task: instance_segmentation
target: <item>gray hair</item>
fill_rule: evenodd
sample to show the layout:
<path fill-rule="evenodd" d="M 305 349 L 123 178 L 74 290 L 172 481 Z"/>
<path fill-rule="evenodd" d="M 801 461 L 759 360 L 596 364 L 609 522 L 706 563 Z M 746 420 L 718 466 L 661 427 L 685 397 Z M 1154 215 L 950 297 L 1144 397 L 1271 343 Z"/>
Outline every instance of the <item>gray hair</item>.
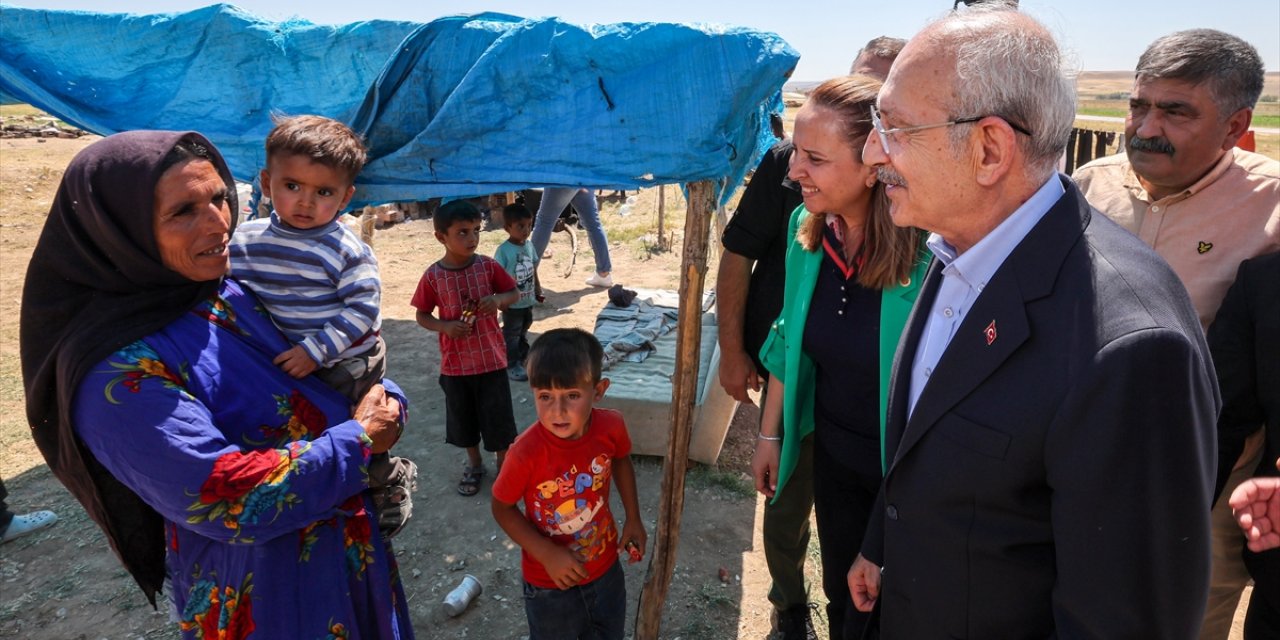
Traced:
<path fill-rule="evenodd" d="M 1159 38 L 1149 46 L 1139 59 L 1135 75 L 1138 81 L 1161 79 L 1177 80 L 1195 84 L 1205 83 L 1223 118 L 1241 109 L 1254 107 L 1263 89 L 1264 67 L 1257 50 L 1251 45 L 1238 37 L 1213 29 L 1193 29 L 1181 31 Z"/>
<path fill-rule="evenodd" d="M 1066 67 L 1064 57 L 1050 32 L 1029 16 L 1012 9 L 1013 4 L 996 2 L 974 6 L 966 11 L 948 14 L 927 28 L 935 43 L 956 57 L 956 73 L 953 83 L 953 103 L 947 106 L 952 118 L 996 115 L 1030 132 L 1031 136 L 1015 134 L 1034 177 L 1051 175 L 1066 147 L 1075 118 L 1076 98 L 1074 75 Z M 958 149 L 964 143 L 966 131 L 957 127 L 950 134 L 953 147 Z"/>
<path fill-rule="evenodd" d="M 905 39 L 886 36 L 879 36 L 871 40 L 861 49 L 855 57 L 855 59 L 865 54 L 872 57 L 893 60 L 899 55 L 906 43 Z"/>

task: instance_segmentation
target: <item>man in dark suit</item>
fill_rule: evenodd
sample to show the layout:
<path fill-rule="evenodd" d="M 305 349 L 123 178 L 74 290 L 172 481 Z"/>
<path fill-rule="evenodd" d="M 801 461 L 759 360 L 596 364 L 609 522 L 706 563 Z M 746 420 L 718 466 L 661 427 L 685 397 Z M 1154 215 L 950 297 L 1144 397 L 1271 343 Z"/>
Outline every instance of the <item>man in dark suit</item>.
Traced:
<path fill-rule="evenodd" d="M 1243 261 L 1208 333 L 1208 340 L 1215 363 L 1223 399 L 1223 408 L 1219 419 L 1217 491 L 1222 502 L 1230 499 L 1236 518 L 1240 519 L 1249 494 L 1264 504 L 1268 496 L 1280 496 L 1280 469 L 1276 466 L 1280 458 L 1280 252 Z M 1255 582 L 1244 625 L 1245 639 L 1280 638 L 1280 548 L 1263 549 L 1262 541 L 1250 536 L 1252 543 L 1242 551 L 1244 564 Z M 1261 462 L 1247 472 L 1254 477 L 1250 484 L 1255 489 L 1233 494 L 1237 487 L 1227 482 L 1248 438 L 1261 428 L 1264 434 Z M 1272 532 L 1272 542 L 1280 524 L 1261 504 L 1248 510 L 1250 518 L 1243 524 L 1259 527 L 1261 532 Z M 1278 212 L 1266 227 L 1269 233 L 1280 234 L 1280 216 Z M 1254 518 L 1267 520 L 1265 528 L 1254 522 Z M 1272 497 L 1272 505 L 1280 499 Z"/>
<path fill-rule="evenodd" d="M 878 607 L 883 638 L 1194 638 L 1200 627 L 1209 573 L 1209 513 L 1215 464 L 1215 420 L 1220 404 L 1206 342 L 1189 299 L 1174 273 L 1147 246 L 1091 208 L 1072 182 L 1055 172 L 1074 119 L 1074 88 L 1052 35 L 1029 16 L 1007 9 L 977 7 L 933 22 L 906 45 L 883 87 L 863 157 L 885 183 L 895 224 L 927 228 L 935 258 L 895 357 L 886 439 L 890 463 L 861 553 L 848 577 L 859 609 Z"/>

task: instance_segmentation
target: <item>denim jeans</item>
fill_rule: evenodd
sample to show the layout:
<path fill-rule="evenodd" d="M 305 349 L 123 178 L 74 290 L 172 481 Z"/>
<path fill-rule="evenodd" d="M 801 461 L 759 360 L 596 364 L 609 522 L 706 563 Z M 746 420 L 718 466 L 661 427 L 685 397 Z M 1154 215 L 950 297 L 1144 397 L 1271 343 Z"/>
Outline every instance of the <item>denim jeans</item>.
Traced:
<path fill-rule="evenodd" d="M 509 309 L 502 311 L 502 330 L 507 352 L 508 368 L 524 363 L 530 347 L 527 337 L 533 318 L 532 307 Z"/>
<path fill-rule="evenodd" d="M 595 259 L 597 273 L 607 273 L 611 271 L 611 263 L 607 239 L 601 222 L 596 198 L 593 190 L 574 188 L 548 187 L 543 189 L 542 198 L 535 220 L 534 228 L 531 237 L 536 254 L 540 257 L 545 250 L 557 219 L 566 206 L 571 202 L 578 213 L 581 226 L 586 230 Z"/>
<path fill-rule="evenodd" d="M 526 582 L 524 586 L 524 602 L 530 630 L 529 640 L 621 640 L 624 636 L 626 609 L 626 594 L 624 574 L 620 562 L 615 562 L 604 574 L 594 581 L 565 590 L 536 587 Z"/>

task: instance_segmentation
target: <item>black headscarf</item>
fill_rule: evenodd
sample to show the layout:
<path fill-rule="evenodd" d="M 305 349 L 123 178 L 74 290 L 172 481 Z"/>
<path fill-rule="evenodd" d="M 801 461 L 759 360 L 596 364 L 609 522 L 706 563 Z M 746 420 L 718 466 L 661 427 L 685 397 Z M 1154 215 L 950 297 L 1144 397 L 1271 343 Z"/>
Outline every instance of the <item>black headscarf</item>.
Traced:
<path fill-rule="evenodd" d="M 51 469 L 101 527 L 113 548 L 153 605 L 164 580 L 164 538 L 162 518 L 102 466 L 74 435 L 71 411 L 75 391 L 89 369 L 119 349 L 162 328 L 216 292 L 220 281 L 194 282 L 163 266 L 153 229 L 155 187 L 166 168 L 161 162 L 180 141 L 193 142 L 208 148 L 210 160 L 228 186 L 233 230 L 238 214 L 233 178 L 223 158 L 204 137 L 194 132 L 136 131 L 112 135 L 85 148 L 72 160 L 63 177 L 27 271 L 20 320 L 20 347 L 28 418 L 36 443 Z"/>

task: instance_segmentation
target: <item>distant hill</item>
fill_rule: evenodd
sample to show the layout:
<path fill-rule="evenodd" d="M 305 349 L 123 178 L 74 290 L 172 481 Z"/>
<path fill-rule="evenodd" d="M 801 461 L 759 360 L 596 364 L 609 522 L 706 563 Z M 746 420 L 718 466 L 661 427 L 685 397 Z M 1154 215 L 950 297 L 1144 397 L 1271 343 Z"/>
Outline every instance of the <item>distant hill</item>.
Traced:
<path fill-rule="evenodd" d="M 1080 95 L 1092 98 L 1097 95 L 1131 91 L 1133 81 L 1133 70 L 1122 71 L 1084 71 L 1079 74 L 1077 81 L 1078 91 Z M 1280 96 L 1280 71 L 1266 72 L 1263 95 Z M 806 94 L 822 82 L 820 81 L 793 81 L 785 83 L 783 92 Z"/>
<path fill-rule="evenodd" d="M 783 93 L 801 93 L 806 95 L 819 85 L 822 81 L 792 81 L 784 84 L 783 89 Z"/>

